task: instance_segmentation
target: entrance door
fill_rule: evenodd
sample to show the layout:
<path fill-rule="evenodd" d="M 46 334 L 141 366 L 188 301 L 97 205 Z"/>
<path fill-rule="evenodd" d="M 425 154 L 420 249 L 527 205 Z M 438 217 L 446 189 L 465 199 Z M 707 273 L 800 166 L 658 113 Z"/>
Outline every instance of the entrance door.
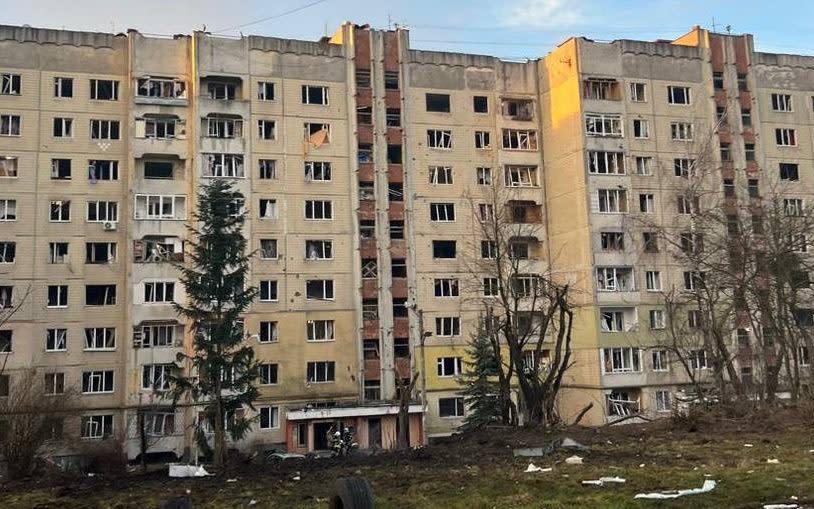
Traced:
<path fill-rule="evenodd" d="M 369 418 L 368 421 L 368 447 L 373 448 L 382 448 L 382 437 L 381 418 Z"/>
<path fill-rule="evenodd" d="M 329 450 L 329 445 L 328 434 L 334 424 L 331 422 L 318 422 L 314 424 L 314 450 Z"/>

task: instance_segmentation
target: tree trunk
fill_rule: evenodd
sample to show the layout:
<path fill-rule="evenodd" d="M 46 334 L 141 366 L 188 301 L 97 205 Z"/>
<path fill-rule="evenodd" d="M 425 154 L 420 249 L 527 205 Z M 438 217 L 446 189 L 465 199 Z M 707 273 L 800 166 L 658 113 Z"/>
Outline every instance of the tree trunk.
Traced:
<path fill-rule="evenodd" d="M 140 452 L 140 462 L 142 470 L 146 471 L 147 466 L 146 463 L 146 456 L 148 447 L 147 432 L 145 428 L 145 416 L 143 411 L 139 408 L 137 415 L 137 424 L 139 428 Z"/>
<path fill-rule="evenodd" d="M 225 454 L 226 442 L 223 409 L 222 401 L 219 395 L 221 390 L 218 386 L 218 396 L 215 402 L 214 442 L 213 453 L 213 462 L 215 466 L 222 467 L 225 462 Z"/>

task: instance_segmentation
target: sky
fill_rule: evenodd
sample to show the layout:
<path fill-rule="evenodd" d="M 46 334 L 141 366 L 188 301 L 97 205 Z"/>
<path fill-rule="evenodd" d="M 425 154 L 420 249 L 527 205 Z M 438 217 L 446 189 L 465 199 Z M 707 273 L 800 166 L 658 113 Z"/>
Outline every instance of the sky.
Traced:
<path fill-rule="evenodd" d="M 450 0 L 60 0 L 0 0 L 0 24 L 111 32 L 121 32 L 133 27 L 143 33 L 169 35 L 203 29 L 226 35 L 259 35 L 312 40 L 333 32 L 344 20 L 384 29 L 395 24 L 409 27 L 412 48 L 485 54 L 508 59 L 539 58 L 571 35 L 585 36 L 595 40 L 634 39 L 644 40 L 671 39 L 689 31 L 696 24 L 725 33 L 728 26 L 733 33 L 753 33 L 758 51 L 814 55 L 814 39 L 811 20 L 814 16 L 814 2 L 777 0 L 770 2 L 761 0 Z"/>

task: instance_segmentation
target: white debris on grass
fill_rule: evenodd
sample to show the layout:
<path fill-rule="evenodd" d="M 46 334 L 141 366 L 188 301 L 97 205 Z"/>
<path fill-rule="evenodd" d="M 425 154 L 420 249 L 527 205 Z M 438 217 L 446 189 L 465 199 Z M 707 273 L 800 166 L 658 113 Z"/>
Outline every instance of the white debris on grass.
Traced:
<path fill-rule="evenodd" d="M 169 464 L 169 477 L 175 478 L 196 477 L 203 477 L 211 475 L 205 470 L 203 466 L 173 464 Z"/>
<path fill-rule="evenodd" d="M 565 463 L 567 464 L 574 465 L 583 464 L 583 458 L 579 456 L 575 455 L 565 459 Z"/>
<path fill-rule="evenodd" d="M 765 509 L 795 509 L 799 508 L 799 504 L 764 504 L 763 507 Z"/>
<path fill-rule="evenodd" d="M 754 445 L 750 443 L 746 443 L 745 442 L 744 447 L 750 448 L 754 447 Z"/>
<path fill-rule="evenodd" d="M 712 491 L 717 485 L 716 481 L 712 480 L 705 480 L 701 488 L 697 488 L 673 491 L 646 493 L 635 494 L 634 499 L 672 499 L 688 495 L 692 495 L 706 493 Z"/>
<path fill-rule="evenodd" d="M 623 484 L 627 481 L 625 479 L 617 476 L 612 477 L 602 477 L 598 479 L 594 480 L 583 480 L 581 485 L 593 485 L 602 487 L 607 484 Z"/>
<path fill-rule="evenodd" d="M 529 463 L 527 469 L 523 472 L 527 473 L 542 472 L 549 472 L 553 470 L 551 467 L 539 467 L 533 464 L 534 463 Z"/>
<path fill-rule="evenodd" d="M 780 463 L 779 459 L 773 458 L 769 458 L 771 459 L 767 459 L 766 463 L 771 464 L 778 464 Z"/>

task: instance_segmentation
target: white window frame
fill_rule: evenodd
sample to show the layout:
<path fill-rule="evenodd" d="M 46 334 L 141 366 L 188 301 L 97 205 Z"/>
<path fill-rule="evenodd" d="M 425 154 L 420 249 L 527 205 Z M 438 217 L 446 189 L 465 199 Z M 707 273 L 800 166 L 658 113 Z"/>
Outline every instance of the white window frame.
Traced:
<path fill-rule="evenodd" d="M 119 97 L 119 80 L 102 79 L 90 79 L 90 94 L 89 96 L 90 100 L 109 101 L 118 101 Z M 110 82 L 112 87 L 112 93 L 110 99 L 102 99 L 98 98 L 98 91 L 100 82 Z"/>
<path fill-rule="evenodd" d="M 661 309 L 651 309 L 648 314 L 650 329 L 653 330 L 661 330 L 665 329 L 666 325 L 665 312 Z"/>
<path fill-rule="evenodd" d="M 328 220 L 333 220 L 333 201 L 329 200 L 305 200 L 304 207 L 304 218 L 309 221 Z"/>
<path fill-rule="evenodd" d="M 796 135 L 796 129 L 792 128 L 776 128 L 775 131 L 776 143 L 778 147 L 796 147 L 798 144 L 798 139 Z"/>
<path fill-rule="evenodd" d="M 645 271 L 646 287 L 646 291 L 657 292 L 662 290 L 661 271 Z"/>
<path fill-rule="evenodd" d="M 145 391 L 160 392 L 167 392 L 170 388 L 170 378 L 173 366 L 172 364 L 143 364 L 141 372 L 141 390 Z"/>
<path fill-rule="evenodd" d="M 455 222 L 456 218 L 455 211 L 455 204 L 446 202 L 432 202 L 430 205 L 430 222 Z"/>
<path fill-rule="evenodd" d="M 452 130 L 447 130 L 427 129 L 427 144 L 428 148 L 440 150 L 450 150 L 453 148 L 452 135 Z"/>
<path fill-rule="evenodd" d="M 665 372 L 669 371 L 669 357 L 667 349 L 655 349 L 651 351 L 651 355 L 652 369 L 655 372 Z"/>
<path fill-rule="evenodd" d="M 311 384 L 332 383 L 336 382 L 336 376 L 335 361 L 308 361 L 306 367 L 306 381 Z M 332 370 L 334 375 L 331 377 L 331 372 Z M 332 365 L 334 369 L 330 369 Z M 313 367 L 313 374 L 311 372 Z"/>
<path fill-rule="evenodd" d="M 628 347 L 603 348 L 603 374 L 638 373 L 642 371 L 641 356 L 641 352 L 638 348 Z M 608 360 L 610 360 L 610 371 L 607 370 L 608 366 Z"/>
<path fill-rule="evenodd" d="M 86 205 L 86 222 L 91 223 L 118 222 L 118 202 L 112 201 L 88 201 Z M 92 211 L 94 212 L 95 218 L 91 219 Z"/>
<path fill-rule="evenodd" d="M 627 195 L 627 189 L 597 189 L 597 212 L 605 214 L 622 214 L 628 212 Z M 603 202 L 604 204 L 604 211 L 603 208 Z"/>
<path fill-rule="evenodd" d="M 461 357 L 455 356 L 449 356 L 445 357 L 437 357 L 437 369 L 436 373 L 439 378 L 446 378 L 460 376 L 463 374 L 463 361 Z M 452 358 L 452 368 L 451 372 L 447 372 L 447 361 Z"/>
<path fill-rule="evenodd" d="M 647 102 L 647 84 L 642 82 L 629 82 L 630 101 L 632 102 L 643 103 Z M 641 90 L 638 90 L 640 86 Z"/>
<path fill-rule="evenodd" d="M 258 341 L 260 344 L 275 343 L 279 341 L 278 332 L 278 321 L 260 321 L 259 324 Z M 264 336 L 269 339 L 264 340 Z"/>
<path fill-rule="evenodd" d="M 506 165 L 504 168 L 504 186 L 515 188 L 522 187 L 538 187 L 538 170 L 537 166 L 525 165 Z"/>
<path fill-rule="evenodd" d="M 22 77 L 20 74 L 8 73 L 2 73 L 0 76 L 0 95 L 21 95 L 22 85 Z"/>
<path fill-rule="evenodd" d="M 279 298 L 279 284 L 277 280 L 260 280 L 259 292 L 258 297 L 260 302 L 278 302 Z M 272 287 L 275 290 L 272 293 Z"/>
<path fill-rule="evenodd" d="M 306 239 L 305 244 L 305 259 L 313 261 L 320 260 L 333 260 L 333 240 L 313 239 Z"/>
<path fill-rule="evenodd" d="M 246 178 L 245 170 L 244 157 L 242 154 L 219 153 L 202 153 L 202 177 L 207 178 Z"/>
<path fill-rule="evenodd" d="M 302 104 L 311 105 L 316 105 L 329 106 L 329 87 L 320 85 L 302 85 L 301 96 Z M 321 101 L 317 102 L 311 102 L 310 93 L 314 89 L 319 89 L 321 92 Z"/>
<path fill-rule="evenodd" d="M 335 300 L 335 294 L 334 279 L 308 279 L 306 282 L 306 300 L 311 301 L 330 301 Z M 309 297 L 307 289 L 310 283 L 321 283 L 322 291 L 321 290 L 322 297 Z"/>
<path fill-rule="evenodd" d="M 88 395 L 95 394 L 111 394 L 115 392 L 115 372 L 112 370 L 94 370 L 90 371 L 82 371 L 82 394 Z M 86 390 L 85 383 L 85 374 L 89 374 L 89 390 Z M 110 380 L 110 387 L 106 386 L 107 373 L 111 373 Z"/>
<path fill-rule="evenodd" d="M 460 317 L 456 316 L 448 316 L 444 317 L 436 317 L 436 336 L 441 337 L 451 337 L 460 336 Z"/>
<path fill-rule="evenodd" d="M 537 131 L 532 129 L 504 129 L 502 131 L 502 149 L 509 151 L 537 151 L 539 147 Z"/>
<path fill-rule="evenodd" d="M 304 168 L 305 180 L 308 182 L 331 182 L 333 173 L 332 163 L 325 161 L 306 161 L 304 164 Z"/>
<path fill-rule="evenodd" d="M 306 324 L 307 340 L 309 342 L 330 342 L 335 341 L 336 328 L 335 327 L 335 320 L 308 320 Z"/>
<path fill-rule="evenodd" d="M 258 426 L 260 430 L 275 430 L 280 428 L 280 407 L 276 406 L 258 406 Z M 269 424 L 267 426 L 263 426 L 263 419 L 265 418 Z"/>
<path fill-rule="evenodd" d="M 51 200 L 49 206 L 49 222 L 70 222 L 71 218 L 71 200 Z M 54 215 L 55 210 L 57 213 L 55 219 Z"/>
<path fill-rule="evenodd" d="M 476 167 L 476 180 L 478 185 L 482 185 L 487 186 L 492 185 L 493 179 L 492 167 Z"/>
<path fill-rule="evenodd" d="M 258 100 L 267 102 L 276 101 L 276 89 L 275 82 L 267 81 L 258 81 Z"/>
<path fill-rule="evenodd" d="M 22 119 L 21 115 L 5 114 L 0 114 L 0 136 L 11 137 L 20 137 L 22 132 Z M 5 127 L 5 129 L 1 128 Z"/>
<path fill-rule="evenodd" d="M 45 352 L 67 352 L 68 332 L 67 328 L 48 328 L 46 331 L 46 337 Z"/>
<path fill-rule="evenodd" d="M 771 93 L 771 98 L 772 110 L 776 112 L 793 112 L 793 103 L 792 94 Z"/>
<path fill-rule="evenodd" d="M 450 166 L 429 166 L 429 183 L 433 185 L 452 185 L 454 182 L 454 177 L 453 168 Z"/>
<path fill-rule="evenodd" d="M 72 98 L 74 89 L 74 79 L 69 77 L 54 77 L 54 98 Z M 70 81 L 71 95 L 63 95 L 64 91 L 64 83 L 66 83 Z"/>
<path fill-rule="evenodd" d="M 693 142 L 694 124 L 690 122 L 671 122 L 670 126 L 671 134 L 671 140 L 681 142 Z"/>
<path fill-rule="evenodd" d="M 436 278 L 434 281 L 434 294 L 436 298 L 452 298 L 460 296 L 459 281 L 457 278 Z"/>
<path fill-rule="evenodd" d="M 64 309 L 68 307 L 69 295 L 69 290 L 68 285 L 47 285 L 47 292 L 50 293 L 50 288 L 54 287 L 58 288 L 57 293 L 57 303 L 53 305 L 49 305 L 47 300 L 48 295 L 46 295 L 46 307 L 50 309 Z M 62 293 L 61 288 L 65 288 L 65 300 L 63 303 L 62 297 Z"/>
<path fill-rule="evenodd" d="M 84 330 L 84 351 L 116 351 L 116 329 L 113 327 L 86 327 Z"/>
<path fill-rule="evenodd" d="M 635 175 L 640 176 L 653 176 L 653 156 L 635 156 Z"/>
<path fill-rule="evenodd" d="M 650 123 L 648 119 L 643 119 L 633 119 L 633 135 L 634 139 L 650 139 Z M 638 135 L 637 132 L 637 123 L 638 125 Z"/>
<path fill-rule="evenodd" d="M 674 85 L 667 86 L 668 104 L 673 105 L 688 106 L 692 104 L 691 87 L 686 86 Z M 676 100 L 683 95 L 684 100 L 681 103 Z M 681 95 L 677 94 L 682 91 Z"/>
<path fill-rule="evenodd" d="M 655 391 L 654 395 L 655 399 L 655 407 L 657 412 L 664 413 L 672 411 L 672 396 L 670 391 L 665 389 L 660 389 Z"/>
<path fill-rule="evenodd" d="M 492 148 L 491 143 L 491 137 L 489 131 L 475 131 L 475 148 L 478 150 L 488 150 Z"/>
<path fill-rule="evenodd" d="M 273 386 L 279 384 L 279 371 L 280 367 L 278 363 L 267 363 L 265 362 L 260 364 L 259 369 L 259 385 L 266 386 Z M 274 381 L 271 380 L 272 372 L 274 375 Z"/>
<path fill-rule="evenodd" d="M 626 332 L 628 328 L 627 325 L 624 311 L 620 310 L 606 310 L 600 309 L 600 328 L 602 332 L 609 333 L 615 333 Z M 611 326 L 605 329 L 606 325 L 605 317 L 607 314 L 611 319 Z"/>
<path fill-rule="evenodd" d="M 166 304 L 174 302 L 176 287 L 175 281 L 148 281 L 143 283 L 143 295 L 145 304 Z"/>
<path fill-rule="evenodd" d="M 276 120 L 268 119 L 258 119 L 258 139 L 263 140 L 272 141 L 276 140 L 276 129 L 277 125 Z"/>
<path fill-rule="evenodd" d="M 260 198 L 258 204 L 258 218 L 262 220 L 275 220 L 279 218 L 279 210 L 277 200 L 276 198 Z"/>
<path fill-rule="evenodd" d="M 588 173 L 594 175 L 626 175 L 626 168 L 624 152 L 618 151 L 597 151 L 589 150 L 587 155 L 588 163 Z"/>
<path fill-rule="evenodd" d="M 182 217 L 176 217 L 176 210 L 181 203 L 183 203 L 185 211 L 186 207 L 186 195 L 158 195 L 136 194 L 134 198 L 135 202 L 134 217 L 135 220 L 186 220 L 186 214 Z M 144 215 L 140 215 L 138 204 L 140 200 L 144 200 Z M 169 208 L 169 212 L 165 212 L 165 208 Z M 158 209 L 158 213 L 154 212 Z"/>
<path fill-rule="evenodd" d="M 122 136 L 120 121 L 107 119 L 90 119 L 90 139 L 95 140 L 120 140 Z M 113 138 L 113 125 L 117 126 L 117 136 Z M 94 131 L 96 131 L 96 136 L 94 136 Z M 94 128 L 94 123 L 97 126 Z"/>
<path fill-rule="evenodd" d="M 617 114 L 586 113 L 585 118 L 585 131 L 587 136 L 606 137 L 623 137 L 624 135 L 622 116 Z"/>
<path fill-rule="evenodd" d="M 113 414 L 105 414 L 101 415 L 89 415 L 81 417 L 81 438 L 89 440 L 99 440 L 113 435 L 114 431 L 114 418 Z"/>
<path fill-rule="evenodd" d="M 59 138 L 73 138 L 73 118 L 63 117 L 54 117 L 53 120 L 56 125 L 58 123 L 59 128 L 56 135 L 52 130 L 52 137 Z"/>

